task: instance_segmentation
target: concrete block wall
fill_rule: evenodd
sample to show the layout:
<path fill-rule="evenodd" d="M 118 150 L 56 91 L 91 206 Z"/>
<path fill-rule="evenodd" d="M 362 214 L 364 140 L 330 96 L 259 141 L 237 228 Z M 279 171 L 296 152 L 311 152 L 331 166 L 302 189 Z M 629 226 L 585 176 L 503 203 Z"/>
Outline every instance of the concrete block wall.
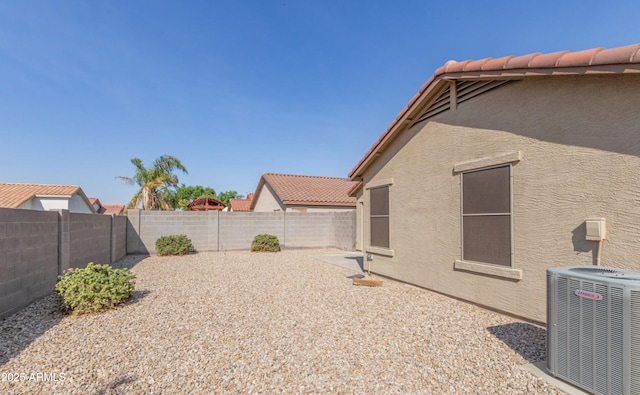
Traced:
<path fill-rule="evenodd" d="M 220 218 L 219 238 L 220 242 L 218 250 L 249 250 L 254 237 L 259 234 L 269 234 L 277 236 L 283 248 L 286 242 L 285 233 L 285 213 L 281 211 L 276 212 L 220 212 L 219 220 Z"/>
<path fill-rule="evenodd" d="M 122 216 L 114 216 L 112 224 L 111 243 L 111 263 L 119 260 L 126 256 L 126 245 L 127 239 L 126 235 L 128 222 L 126 217 Z"/>
<path fill-rule="evenodd" d="M 101 215 L 74 213 L 70 213 L 70 254 L 69 267 L 76 268 L 81 268 L 86 266 L 90 261 L 99 264 L 111 263 L 111 224 L 112 220 L 111 216 Z"/>
<path fill-rule="evenodd" d="M 335 247 L 335 242 L 334 213 L 306 213 L 286 212 L 286 225 L 285 232 L 286 248 L 312 248 Z"/>
<path fill-rule="evenodd" d="M 139 237 L 137 253 L 155 253 L 155 243 L 157 239 L 163 236 L 183 234 L 190 238 L 196 250 L 217 250 L 217 212 L 190 212 L 170 211 L 172 212 L 130 210 L 130 215 L 132 211 L 137 211 L 136 216 L 130 216 L 130 220 L 138 220 L 137 230 Z M 132 235 L 131 239 L 135 239 Z"/>
<path fill-rule="evenodd" d="M 58 213 L 26 210 L 19 210 L 0 208 L 0 318 L 8 315 L 27 305 L 32 301 L 46 295 L 51 292 L 55 284 L 58 273 Z"/>
<path fill-rule="evenodd" d="M 99 263 L 112 263 L 126 254 L 126 243 L 127 219 L 123 217 L 115 217 L 92 214 L 82 214 L 70 213 L 66 210 L 54 211 L 42 211 L 0 208 L 0 318 L 10 314 L 53 291 L 58 275 L 71 267 L 84 267 L 90 260 Z"/>
<path fill-rule="evenodd" d="M 318 213 L 264 212 L 171 212 L 128 210 L 127 253 L 131 254 L 142 253 L 155 253 L 155 241 L 162 235 L 184 234 L 191 239 L 195 249 L 201 251 L 249 250 L 253 239 L 256 235 L 265 233 L 275 235 L 279 238 L 282 248 L 309 248 L 336 247 L 344 249 L 353 249 L 355 237 L 355 211 Z"/>
<path fill-rule="evenodd" d="M 335 247 L 346 250 L 356 250 L 356 234 L 357 230 L 356 219 L 356 212 L 354 210 L 349 212 L 335 212 L 333 226 L 335 230 Z"/>

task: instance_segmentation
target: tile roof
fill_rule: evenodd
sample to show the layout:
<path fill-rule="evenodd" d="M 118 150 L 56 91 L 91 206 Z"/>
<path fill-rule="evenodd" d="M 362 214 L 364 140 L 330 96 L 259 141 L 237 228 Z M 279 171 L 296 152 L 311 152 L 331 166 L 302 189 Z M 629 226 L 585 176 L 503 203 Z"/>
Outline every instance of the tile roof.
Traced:
<path fill-rule="evenodd" d="M 104 204 L 101 206 L 105 209 L 102 213 L 102 214 L 109 215 L 113 214 L 116 215 L 124 215 L 125 205 L 119 204 Z"/>
<path fill-rule="evenodd" d="M 443 84 L 451 80 L 467 78 L 480 78 L 485 79 L 545 75 L 557 75 L 599 73 L 619 73 L 640 72 L 640 44 L 635 44 L 611 49 L 597 48 L 573 52 L 562 51 L 545 54 L 535 53 L 519 56 L 507 56 L 495 59 L 489 58 L 478 60 L 467 60 L 459 62 L 450 60 L 436 70 L 434 74 L 409 101 L 378 139 L 348 174 L 351 179 L 357 179 L 372 160 L 375 153 L 382 149 L 382 145 L 388 143 L 406 120 L 411 112 L 420 106 L 420 101 Z"/>
<path fill-rule="evenodd" d="M 251 211 L 251 204 L 254 194 L 255 193 L 249 193 L 247 198 L 233 198 L 229 200 L 229 204 L 232 211 L 242 212 L 246 212 Z"/>
<path fill-rule="evenodd" d="M 27 184 L 5 183 L 0 183 L 0 207 L 11 208 L 16 208 L 36 196 L 71 196 L 81 191 L 80 187 L 76 186 L 48 185 L 42 184 Z"/>
<path fill-rule="evenodd" d="M 344 178 L 267 173 L 264 173 L 261 178 L 257 188 L 255 197 L 252 203 L 252 208 L 254 207 L 263 186 L 266 182 L 284 205 L 330 206 L 355 207 L 356 202 L 356 198 L 348 195 L 349 190 L 357 183 Z"/>

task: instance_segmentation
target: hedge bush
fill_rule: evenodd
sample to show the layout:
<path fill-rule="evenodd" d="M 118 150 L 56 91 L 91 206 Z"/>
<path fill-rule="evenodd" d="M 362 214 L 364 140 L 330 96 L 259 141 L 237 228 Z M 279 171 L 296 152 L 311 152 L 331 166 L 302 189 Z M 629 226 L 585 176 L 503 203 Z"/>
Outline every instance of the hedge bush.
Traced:
<path fill-rule="evenodd" d="M 163 236 L 159 238 L 156 242 L 156 253 L 161 256 L 172 255 L 181 255 L 188 254 L 193 248 L 191 240 L 184 235 L 172 235 L 168 236 Z"/>
<path fill-rule="evenodd" d="M 62 276 L 58 276 L 55 291 L 61 300 L 64 310 L 73 314 L 80 314 L 96 312 L 107 309 L 113 308 L 131 298 L 135 287 L 135 276 L 126 269 L 115 269 L 106 264 L 102 265 L 91 262 L 84 268 L 72 268 L 65 271 Z"/>
<path fill-rule="evenodd" d="M 276 236 L 267 234 L 260 234 L 255 236 L 252 243 L 251 247 L 251 251 L 262 252 L 276 252 L 280 250 L 280 247 L 278 239 Z"/>

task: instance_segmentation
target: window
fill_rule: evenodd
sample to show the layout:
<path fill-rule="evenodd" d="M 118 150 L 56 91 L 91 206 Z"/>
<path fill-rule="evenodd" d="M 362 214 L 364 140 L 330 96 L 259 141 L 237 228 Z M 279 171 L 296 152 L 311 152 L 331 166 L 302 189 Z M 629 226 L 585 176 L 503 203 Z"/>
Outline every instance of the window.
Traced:
<path fill-rule="evenodd" d="M 512 266 L 511 207 L 511 165 L 502 166 L 471 171 L 462 173 L 462 260 L 509 266 Z"/>
<path fill-rule="evenodd" d="M 370 190 L 370 224 L 371 246 L 376 247 L 389 248 L 390 245 L 389 240 L 389 185 L 372 188 Z"/>

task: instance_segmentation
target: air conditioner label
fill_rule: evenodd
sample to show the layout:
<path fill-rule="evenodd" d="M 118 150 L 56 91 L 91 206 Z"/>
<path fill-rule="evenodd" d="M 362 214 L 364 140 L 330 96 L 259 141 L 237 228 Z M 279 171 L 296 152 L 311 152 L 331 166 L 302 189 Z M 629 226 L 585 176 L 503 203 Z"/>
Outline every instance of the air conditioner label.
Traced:
<path fill-rule="evenodd" d="M 584 290 L 576 290 L 575 293 L 578 296 L 593 300 L 601 300 L 603 299 L 602 295 L 595 292 L 588 291 Z"/>

